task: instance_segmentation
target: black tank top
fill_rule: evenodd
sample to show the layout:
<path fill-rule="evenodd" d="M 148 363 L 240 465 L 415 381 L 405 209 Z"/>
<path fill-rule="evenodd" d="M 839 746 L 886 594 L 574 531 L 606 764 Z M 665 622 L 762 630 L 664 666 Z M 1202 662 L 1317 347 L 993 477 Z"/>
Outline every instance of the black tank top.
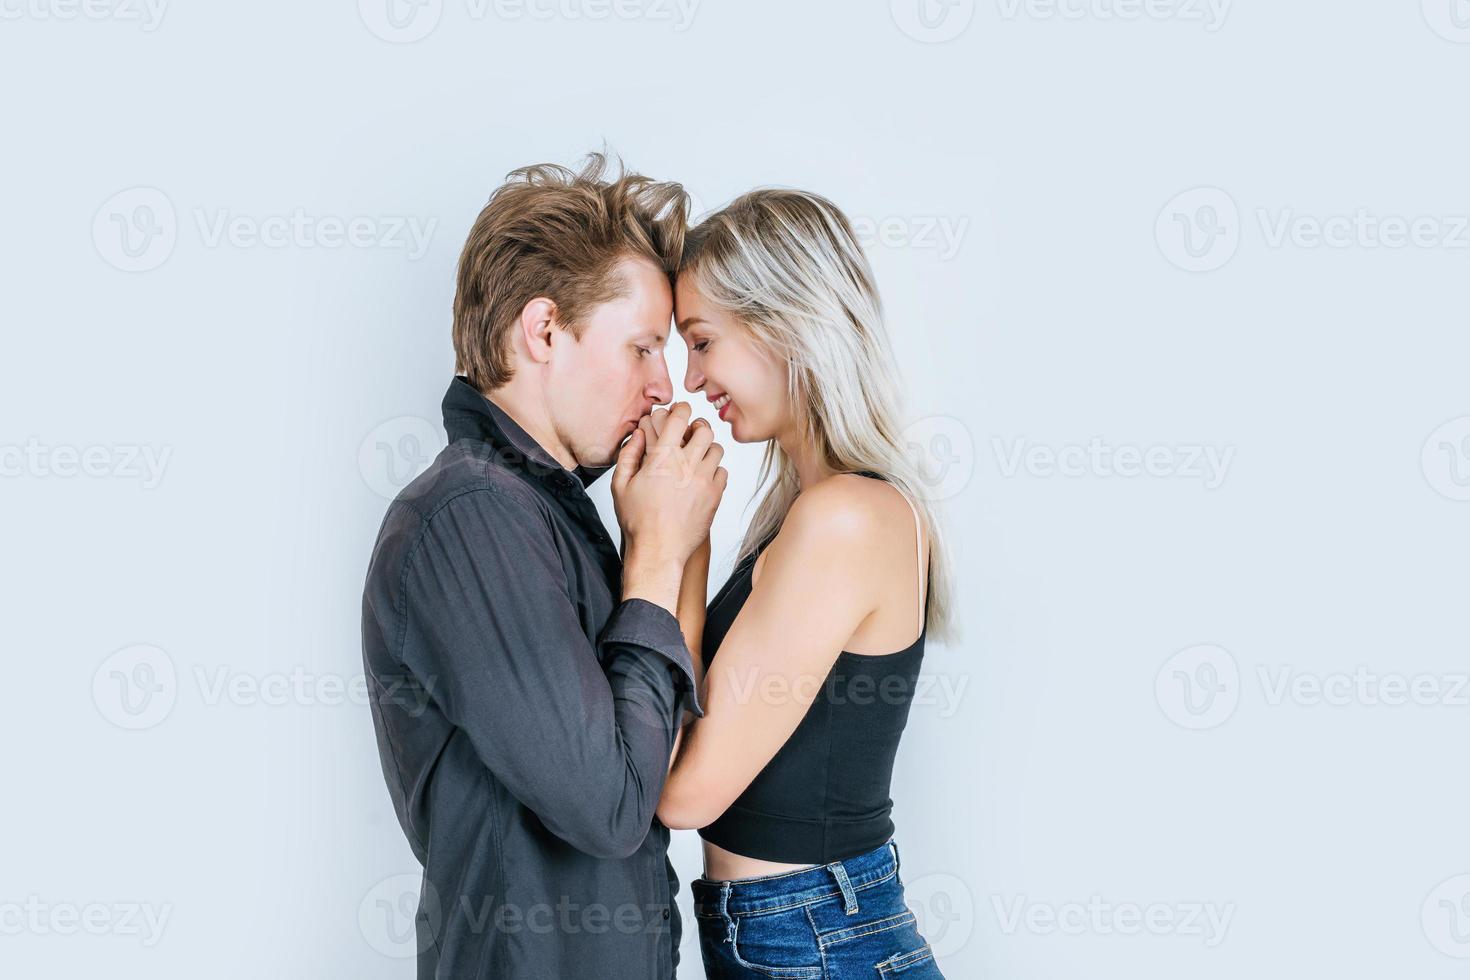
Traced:
<path fill-rule="evenodd" d="M 900 651 L 878 656 L 841 652 L 817 696 L 794 733 L 723 815 L 697 832 L 706 840 L 741 856 L 782 863 L 824 864 L 849 858 L 883 845 L 892 835 L 890 785 L 895 756 L 908 716 L 923 656 L 926 626 L 913 644 Z M 753 566 L 770 539 L 737 565 L 708 608 L 702 639 L 702 654 L 706 670 L 751 591 Z"/>

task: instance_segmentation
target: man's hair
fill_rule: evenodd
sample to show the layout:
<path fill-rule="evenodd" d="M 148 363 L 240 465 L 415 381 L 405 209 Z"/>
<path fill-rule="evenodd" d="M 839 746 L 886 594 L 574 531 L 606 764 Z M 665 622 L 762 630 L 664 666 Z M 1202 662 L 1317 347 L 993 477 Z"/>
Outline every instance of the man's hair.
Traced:
<path fill-rule="evenodd" d="M 511 334 L 526 303 L 543 296 L 556 303 L 556 319 L 580 340 L 587 313 L 597 305 L 620 297 L 627 285 L 614 267 L 623 257 L 645 258 L 669 275 L 672 284 L 683 246 L 689 200 L 681 185 L 627 172 L 619 159 L 614 175 L 605 154 L 592 153 L 579 172 L 554 164 L 533 165 L 510 172 L 476 219 L 460 257 L 453 313 L 453 337 L 457 370 L 481 391 L 490 391 L 508 382 L 513 374 Z"/>

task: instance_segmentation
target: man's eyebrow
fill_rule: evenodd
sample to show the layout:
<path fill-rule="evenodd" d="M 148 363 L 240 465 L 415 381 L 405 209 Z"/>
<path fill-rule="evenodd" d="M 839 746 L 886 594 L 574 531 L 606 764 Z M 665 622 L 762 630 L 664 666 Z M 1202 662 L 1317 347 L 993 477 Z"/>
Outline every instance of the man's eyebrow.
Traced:
<path fill-rule="evenodd" d="M 700 317 L 692 315 L 677 323 L 677 328 L 681 333 L 696 323 L 707 323 L 707 321 Z"/>

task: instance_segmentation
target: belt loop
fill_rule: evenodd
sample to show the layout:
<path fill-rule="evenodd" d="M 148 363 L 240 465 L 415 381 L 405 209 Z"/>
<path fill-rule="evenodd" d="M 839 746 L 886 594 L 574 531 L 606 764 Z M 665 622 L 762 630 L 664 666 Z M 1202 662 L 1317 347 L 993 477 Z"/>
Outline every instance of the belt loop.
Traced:
<path fill-rule="evenodd" d="M 844 900 L 845 914 L 851 915 L 859 911 L 856 895 L 845 868 L 841 862 L 834 862 L 826 866 L 837 881 Z"/>
<path fill-rule="evenodd" d="M 901 867 L 901 862 L 897 845 L 895 839 L 890 839 L 888 842 L 892 850 L 895 866 L 895 873 L 897 873 Z"/>
<path fill-rule="evenodd" d="M 726 927 L 726 937 L 723 942 L 734 943 L 734 921 L 728 912 L 728 906 L 731 887 L 731 882 L 727 880 L 721 883 L 720 904 L 720 911 Z"/>

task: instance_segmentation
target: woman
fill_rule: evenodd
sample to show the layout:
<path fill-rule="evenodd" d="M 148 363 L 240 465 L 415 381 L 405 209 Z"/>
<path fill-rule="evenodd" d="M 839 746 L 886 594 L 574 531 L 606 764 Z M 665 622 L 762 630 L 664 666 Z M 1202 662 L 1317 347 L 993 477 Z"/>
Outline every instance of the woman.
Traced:
<path fill-rule="evenodd" d="M 698 663 L 705 715 L 682 736 L 657 813 L 667 827 L 697 829 L 703 839 L 705 875 L 692 885 L 704 961 L 709 977 L 849 978 L 942 976 L 903 899 L 888 796 L 892 769 L 928 636 L 948 630 L 948 584 L 932 514 L 917 492 L 917 475 L 904 452 L 891 357 L 872 276 L 849 222 L 833 204 L 815 195 L 791 190 L 760 190 L 741 197 L 690 231 L 676 287 L 676 323 L 690 350 L 685 388 L 708 396 L 737 442 L 766 442 L 762 481 L 770 483 L 744 539 L 733 575 L 705 611 L 708 547 L 691 560 L 680 603 L 680 621 Z M 662 411 L 642 423 L 653 433 L 666 415 Z"/>

